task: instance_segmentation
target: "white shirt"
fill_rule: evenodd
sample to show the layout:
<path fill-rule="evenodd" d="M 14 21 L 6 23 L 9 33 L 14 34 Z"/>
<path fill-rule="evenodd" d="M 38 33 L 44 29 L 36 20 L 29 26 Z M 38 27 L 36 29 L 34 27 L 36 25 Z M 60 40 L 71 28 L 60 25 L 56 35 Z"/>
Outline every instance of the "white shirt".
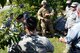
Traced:
<path fill-rule="evenodd" d="M 78 41 L 78 39 L 80 36 L 80 22 L 77 23 L 71 28 L 70 29 L 68 32 L 68 33 L 65 39 L 66 39 L 68 44 L 71 44 L 72 42 L 75 43 L 75 46 L 80 48 L 80 41 Z M 76 44 L 76 42 L 77 42 L 77 43 Z"/>
<path fill-rule="evenodd" d="M 70 14 L 67 14 L 67 20 L 65 26 L 65 28 L 69 28 L 68 29 L 72 27 L 76 22 L 77 18 L 77 12 L 75 10 L 74 12 L 70 11 L 68 13 Z"/>

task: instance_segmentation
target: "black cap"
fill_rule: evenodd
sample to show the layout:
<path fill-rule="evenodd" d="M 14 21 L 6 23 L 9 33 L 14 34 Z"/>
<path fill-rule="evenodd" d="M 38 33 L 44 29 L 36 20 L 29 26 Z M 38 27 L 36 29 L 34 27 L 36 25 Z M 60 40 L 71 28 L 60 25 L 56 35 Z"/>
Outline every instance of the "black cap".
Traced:
<path fill-rule="evenodd" d="M 26 19 L 29 18 L 30 13 L 27 11 L 26 11 L 22 14 L 24 14 L 24 18 Z"/>
<path fill-rule="evenodd" d="M 36 29 L 38 20 L 34 17 L 28 17 L 30 18 L 26 19 L 26 24 L 25 24 L 30 31 L 32 31 Z"/>

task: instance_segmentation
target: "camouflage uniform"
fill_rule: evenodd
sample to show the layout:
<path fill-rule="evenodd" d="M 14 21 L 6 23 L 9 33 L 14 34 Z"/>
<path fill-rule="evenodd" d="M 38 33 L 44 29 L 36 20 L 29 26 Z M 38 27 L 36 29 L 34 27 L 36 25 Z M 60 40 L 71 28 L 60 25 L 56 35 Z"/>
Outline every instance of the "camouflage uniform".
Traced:
<path fill-rule="evenodd" d="M 42 35 L 45 35 L 46 33 L 46 25 L 52 34 L 53 34 L 54 30 L 53 32 L 53 26 L 51 18 L 52 15 L 53 17 L 54 11 L 52 8 L 48 7 L 45 8 L 43 7 L 39 9 L 38 14 L 38 18 L 41 23 L 40 25 L 42 29 Z M 49 16 L 45 16 L 45 14 L 49 14 Z"/>
<path fill-rule="evenodd" d="M 47 53 L 48 52 L 53 53 L 54 49 L 53 45 L 51 44 L 49 40 L 45 37 L 42 37 L 37 35 L 33 36 L 35 35 L 31 36 L 33 35 L 29 36 L 31 35 L 25 35 L 23 39 L 23 40 L 20 41 L 19 44 L 21 47 L 23 52 L 30 53 Z M 43 40 L 44 40 L 44 41 L 43 42 Z M 23 44 L 22 45 L 22 43 L 23 43 Z"/>
<path fill-rule="evenodd" d="M 77 22 L 78 22 L 79 18 L 78 20 L 77 10 L 76 10 L 74 10 L 73 12 L 72 7 L 76 7 L 74 8 L 77 9 L 76 8 L 78 4 L 77 2 L 73 2 L 71 5 L 71 9 L 68 11 L 66 15 L 67 19 L 65 26 L 66 29 L 68 29 L 68 33 L 70 33 L 71 29 L 72 27 L 73 29 L 73 25 L 74 27 Z M 68 53 L 69 50 L 71 46 L 68 44 L 66 44 L 66 49 L 62 52 L 64 53 Z M 70 34 L 69 36 L 71 36 Z M 72 37 L 73 37 L 73 36 L 72 35 Z"/>

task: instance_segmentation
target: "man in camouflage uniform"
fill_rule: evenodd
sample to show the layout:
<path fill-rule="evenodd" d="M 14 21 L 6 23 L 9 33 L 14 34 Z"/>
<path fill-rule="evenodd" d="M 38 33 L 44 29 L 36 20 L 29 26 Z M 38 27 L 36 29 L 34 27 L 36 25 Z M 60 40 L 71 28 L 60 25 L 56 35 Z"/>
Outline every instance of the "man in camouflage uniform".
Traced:
<path fill-rule="evenodd" d="M 51 21 L 51 16 L 53 16 L 54 12 L 54 10 L 50 7 L 49 6 L 47 2 L 48 1 L 43 0 L 41 3 L 42 7 L 39 9 L 38 14 L 38 18 L 41 23 L 40 25 L 42 29 L 42 35 L 45 35 L 46 33 L 46 25 L 50 31 L 52 34 L 52 36 L 54 32 L 53 28 L 52 19 Z"/>
<path fill-rule="evenodd" d="M 78 4 L 77 2 L 73 2 L 71 5 L 71 7 L 69 11 L 68 11 L 66 15 L 67 19 L 65 26 L 66 29 L 70 29 L 77 21 L 76 22 L 77 17 L 77 13 L 76 9 Z"/>
<path fill-rule="evenodd" d="M 68 32 L 66 33 L 70 33 L 71 28 L 74 26 L 75 26 L 75 25 L 78 21 L 77 22 L 78 18 L 77 20 L 78 17 L 76 8 L 77 8 L 78 3 L 77 2 L 73 2 L 71 5 L 70 9 L 67 13 L 66 16 L 67 20 L 65 25 L 65 29 L 68 29 Z M 66 48 L 63 52 L 63 53 L 67 53 L 71 46 L 68 44 L 66 44 Z M 71 36 L 71 35 L 70 34 L 70 36 Z"/>

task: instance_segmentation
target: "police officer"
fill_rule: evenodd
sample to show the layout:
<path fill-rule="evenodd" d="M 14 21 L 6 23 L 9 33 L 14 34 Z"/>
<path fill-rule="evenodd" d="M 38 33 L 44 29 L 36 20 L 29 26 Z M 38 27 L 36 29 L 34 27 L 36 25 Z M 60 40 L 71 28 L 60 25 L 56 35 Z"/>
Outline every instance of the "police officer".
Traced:
<path fill-rule="evenodd" d="M 22 52 L 23 53 L 47 53 L 48 52 L 53 53 L 53 47 L 49 40 L 45 37 L 40 37 L 42 36 L 37 35 L 36 31 L 37 23 L 37 19 L 33 17 L 31 17 L 27 19 L 26 22 L 25 26 L 27 27 L 25 27 L 26 35 L 24 35 L 24 38 L 20 41 L 19 41 L 18 45 L 19 45 L 21 49 L 20 48 L 19 52 L 17 52 L 19 51 L 14 49 L 16 48 L 12 49 L 12 51 L 10 52 L 16 53 L 16 52 L 20 53 Z M 43 42 L 43 40 L 44 40 L 44 41 Z"/>
<path fill-rule="evenodd" d="M 42 35 L 45 35 L 46 33 L 46 27 L 48 27 L 52 35 L 53 35 L 54 31 L 53 28 L 52 19 L 51 21 L 51 16 L 55 15 L 54 14 L 54 11 L 48 4 L 46 0 L 43 0 L 41 3 L 42 6 L 39 10 L 37 14 L 38 14 L 38 18 L 40 22 L 41 20 L 41 25 L 40 23 L 42 30 Z"/>

